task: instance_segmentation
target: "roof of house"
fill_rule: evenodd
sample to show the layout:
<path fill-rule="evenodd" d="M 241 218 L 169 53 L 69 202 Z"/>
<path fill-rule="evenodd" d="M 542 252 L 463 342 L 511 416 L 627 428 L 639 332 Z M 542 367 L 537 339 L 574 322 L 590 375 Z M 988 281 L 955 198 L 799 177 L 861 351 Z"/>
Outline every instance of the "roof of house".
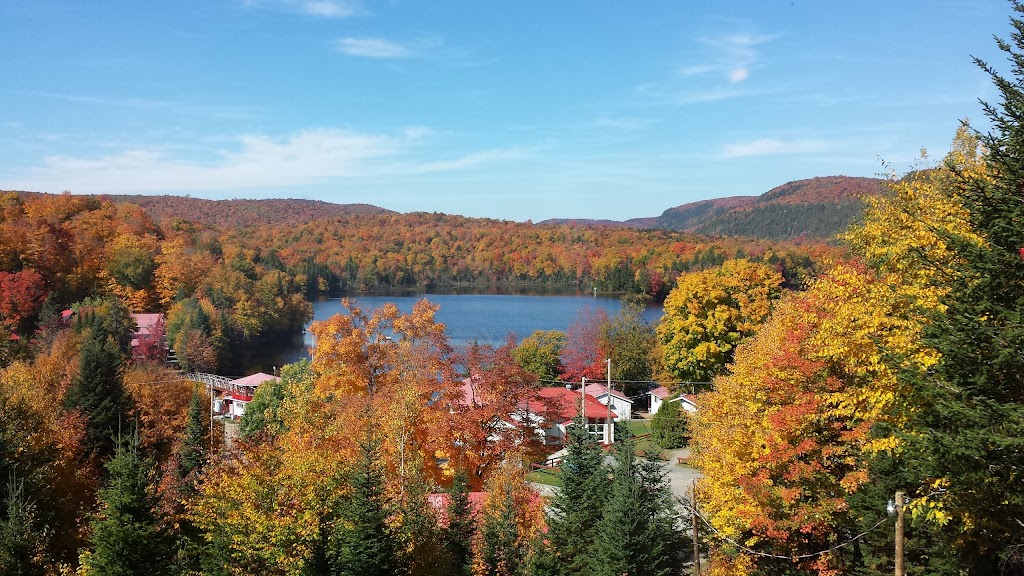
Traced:
<path fill-rule="evenodd" d="M 451 500 L 450 494 L 443 492 L 433 493 L 427 495 L 427 501 L 438 515 L 438 519 L 442 526 L 447 525 L 448 521 L 447 516 L 447 510 Z M 482 491 L 477 492 L 468 492 L 468 499 L 471 510 L 474 515 L 478 514 L 486 499 L 489 493 Z M 531 489 L 529 493 L 529 501 L 536 503 L 540 498 L 540 494 L 535 490 Z"/>
<path fill-rule="evenodd" d="M 527 403 L 527 409 L 530 413 L 544 415 L 559 423 L 570 422 L 577 416 L 578 412 L 580 393 L 563 387 L 544 387 L 537 390 L 537 396 Z M 589 420 L 595 420 L 604 419 L 609 413 L 609 408 L 590 394 L 586 394 L 584 408 Z M 610 418 L 618 418 L 613 410 Z"/>
<path fill-rule="evenodd" d="M 432 493 L 427 495 L 427 500 L 437 513 L 442 524 L 447 524 L 447 510 L 451 500 L 450 494 L 443 492 L 438 493 Z M 469 492 L 468 495 L 469 504 L 473 514 L 478 513 L 480 508 L 485 500 L 488 492 Z"/>
<path fill-rule="evenodd" d="M 263 383 L 269 381 L 280 381 L 279 377 L 261 372 L 258 373 L 234 380 L 229 383 L 234 387 L 257 387 Z"/>
<path fill-rule="evenodd" d="M 458 401 L 459 405 L 469 407 L 486 406 L 488 403 L 480 394 L 477 388 L 478 383 L 481 379 L 479 375 L 474 376 L 463 379 L 461 388 L 462 394 Z"/>
<path fill-rule="evenodd" d="M 697 407 L 696 396 L 689 394 L 684 394 L 672 399 L 671 401 L 683 401 Z"/>
<path fill-rule="evenodd" d="M 130 343 L 131 346 L 138 346 L 140 342 L 139 337 L 153 335 L 158 324 L 164 322 L 164 314 L 160 313 L 154 313 L 136 314 L 134 313 L 129 315 L 135 320 L 137 327 L 133 335 L 135 336 Z"/>
<path fill-rule="evenodd" d="M 668 399 L 671 395 L 669 390 L 663 386 L 660 386 L 649 391 L 649 395 L 650 394 L 664 400 Z"/>
<path fill-rule="evenodd" d="M 12 341 L 16 341 L 20 340 L 20 336 L 12 332 L 11 334 L 10 334 L 8 339 Z"/>
<path fill-rule="evenodd" d="M 157 324 L 164 321 L 164 314 L 160 313 L 152 313 L 136 314 L 134 313 L 129 315 L 135 320 L 137 327 L 135 334 L 150 334 Z"/>
<path fill-rule="evenodd" d="M 74 314 L 74 310 L 72 309 L 66 309 L 61 312 L 61 317 L 65 320 L 69 318 Z"/>
<path fill-rule="evenodd" d="M 587 384 L 585 388 L 586 393 L 597 397 L 605 395 L 607 393 L 607 389 L 605 385 L 596 383 L 591 384 Z M 611 394 L 614 397 L 627 402 L 632 403 L 630 399 L 621 393 L 612 389 Z"/>

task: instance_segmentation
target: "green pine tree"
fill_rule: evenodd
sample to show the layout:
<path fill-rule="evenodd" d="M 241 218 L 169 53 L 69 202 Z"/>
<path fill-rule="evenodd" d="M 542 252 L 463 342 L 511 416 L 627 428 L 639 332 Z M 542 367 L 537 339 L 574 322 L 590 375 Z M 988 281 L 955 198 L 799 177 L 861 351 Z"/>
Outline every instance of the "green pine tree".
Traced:
<path fill-rule="evenodd" d="M 206 406 L 198 387 L 194 387 L 183 437 L 177 451 L 179 477 L 183 480 L 188 480 L 193 474 L 201 471 L 206 462 L 208 441 L 208 429 L 206 423 Z"/>
<path fill-rule="evenodd" d="M 28 498 L 25 493 L 23 480 L 17 480 L 12 476 L 8 481 L 6 493 L 6 514 L 0 518 L 0 574 L 12 576 L 41 576 L 47 572 L 44 565 L 45 533 L 39 529 L 35 505 Z"/>
<path fill-rule="evenodd" d="M 92 534 L 90 540 L 92 552 L 86 560 L 89 573 L 107 576 L 128 576 L 142 574 L 158 575 L 167 573 L 169 558 L 165 538 L 161 531 L 158 517 L 155 511 L 154 481 L 155 465 L 142 457 L 138 432 L 127 436 L 119 436 L 114 457 L 106 463 L 107 477 L 104 487 L 99 492 L 100 510 L 91 523 Z"/>
<path fill-rule="evenodd" d="M 590 573 L 596 576 L 666 576 L 679 574 L 682 564 L 682 554 L 686 549 L 682 531 L 682 523 L 659 463 L 640 460 L 635 455 L 635 442 L 624 427 L 615 433 L 619 441 L 615 446 L 615 465 L 608 469 L 613 478 L 602 516 L 592 530 L 593 541 L 589 551 Z"/>
<path fill-rule="evenodd" d="M 448 576 L 452 573 L 447 562 L 446 544 L 436 511 L 429 503 L 430 484 L 417 473 L 418 466 L 412 466 L 413 475 L 405 480 L 405 490 L 399 506 L 401 539 L 403 545 L 400 562 L 408 576 Z"/>
<path fill-rule="evenodd" d="M 547 519 L 549 530 L 550 553 L 541 557 L 551 559 L 557 566 L 555 573 L 567 575 L 589 573 L 587 552 L 592 540 L 592 530 L 602 516 L 602 509 L 608 494 L 608 484 L 607 473 L 603 464 L 604 455 L 598 443 L 588 432 L 581 417 L 577 416 L 567 430 L 568 441 L 559 474 L 562 486 L 557 490 L 549 505 Z"/>
<path fill-rule="evenodd" d="M 131 401 L 123 386 L 122 373 L 123 357 L 115 341 L 105 336 L 98 330 L 85 331 L 85 338 L 80 352 L 79 371 L 65 397 L 64 404 L 69 409 L 78 409 L 87 420 L 86 429 L 86 450 L 88 454 L 107 460 L 114 452 L 116 435 L 122 422 L 128 421 L 131 408 Z"/>
<path fill-rule="evenodd" d="M 500 508 L 484 516 L 480 527 L 481 544 L 479 552 L 479 562 L 484 567 L 483 576 L 516 576 L 525 574 L 528 566 L 528 552 L 518 540 L 515 501 L 512 494 L 507 494 Z"/>
<path fill-rule="evenodd" d="M 351 478 L 352 493 L 343 506 L 341 521 L 336 523 L 336 527 L 327 544 L 326 556 L 333 574 L 341 576 L 390 576 L 398 572 L 399 562 L 398 538 L 387 522 L 394 508 L 383 492 L 384 479 L 378 463 L 378 440 L 370 437 L 360 443 L 360 457 Z"/>
<path fill-rule="evenodd" d="M 923 482 L 944 478 L 943 494 L 935 495 L 954 515 L 954 524 L 946 528 L 967 574 L 1024 574 L 1024 250 L 1024 42 L 1024 6 L 1014 0 L 1011 42 L 997 40 L 998 46 L 1008 57 L 1014 77 L 1006 78 L 980 59 L 975 62 L 992 77 L 1001 102 L 983 105 L 993 130 L 979 137 L 986 151 L 986 178 L 954 170 L 958 196 L 968 212 L 972 229 L 986 240 L 982 245 L 957 237 L 947 240 L 961 258 L 956 280 L 950 284 L 946 313 L 936 316 L 924 339 L 943 355 L 933 374 L 914 382 L 920 395 L 912 433 L 907 438 Z"/>
<path fill-rule="evenodd" d="M 681 407 L 681 401 L 662 402 L 658 411 L 652 419 L 652 432 L 655 440 L 663 449 L 675 449 L 685 447 L 689 439 L 689 422 L 687 414 Z"/>
<path fill-rule="evenodd" d="M 452 486 L 449 492 L 449 503 L 446 510 L 447 524 L 442 531 L 442 536 L 449 563 L 449 573 L 453 576 L 467 576 L 471 575 L 472 559 L 472 546 L 471 542 L 476 529 L 476 521 L 473 508 L 469 498 L 469 478 L 465 470 L 459 469 L 454 478 Z"/>

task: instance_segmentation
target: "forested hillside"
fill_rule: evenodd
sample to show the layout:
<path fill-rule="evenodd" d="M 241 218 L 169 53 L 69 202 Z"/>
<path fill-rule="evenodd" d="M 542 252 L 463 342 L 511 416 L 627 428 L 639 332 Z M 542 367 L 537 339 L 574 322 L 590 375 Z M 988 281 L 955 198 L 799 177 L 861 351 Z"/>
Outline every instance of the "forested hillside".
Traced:
<path fill-rule="evenodd" d="M 177 219 L 186 219 L 197 223 L 224 229 L 276 224 L 287 225 L 298 225 L 314 220 L 357 214 L 372 214 L 387 213 L 391 211 L 367 204 L 337 204 L 316 200 L 294 199 L 246 199 L 214 200 L 177 196 L 127 195 L 110 195 L 108 199 L 117 204 L 133 204 L 142 207 L 156 222 L 168 222 Z"/>
<path fill-rule="evenodd" d="M 860 216 L 865 207 L 864 198 L 883 194 L 887 187 L 884 180 L 873 178 L 830 176 L 794 181 L 781 185 L 759 196 L 735 196 L 699 201 L 667 209 L 659 217 L 637 218 L 624 221 L 555 219 L 542 222 L 556 224 L 582 224 L 644 229 L 658 229 L 689 232 L 707 236 L 741 236 L 774 240 L 795 238 L 803 236 L 821 239 L 828 239 L 843 231 Z"/>
<path fill-rule="evenodd" d="M 290 266 L 307 266 L 307 286 L 314 289 L 313 276 L 334 290 L 362 290 L 386 287 L 442 287 L 462 284 L 527 283 L 595 288 L 601 291 L 644 293 L 658 298 L 665 295 L 680 272 L 716 266 L 729 258 L 744 257 L 762 260 L 776 267 L 793 286 L 804 281 L 824 256 L 837 254 L 837 249 L 818 241 L 775 242 L 750 238 L 709 240 L 692 234 L 665 231 L 566 225 L 541 225 L 437 214 L 436 213 L 354 215 L 332 220 L 315 221 L 302 226 L 275 226 L 235 231 L 231 241 L 273 250 Z"/>

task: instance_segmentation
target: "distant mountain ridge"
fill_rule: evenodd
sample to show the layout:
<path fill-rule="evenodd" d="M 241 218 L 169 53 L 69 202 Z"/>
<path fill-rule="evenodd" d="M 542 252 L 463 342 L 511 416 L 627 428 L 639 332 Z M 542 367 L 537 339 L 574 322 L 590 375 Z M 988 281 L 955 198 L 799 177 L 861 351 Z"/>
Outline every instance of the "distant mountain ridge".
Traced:
<path fill-rule="evenodd" d="M 113 203 L 130 203 L 139 205 L 157 221 L 165 221 L 180 218 L 209 226 L 245 228 L 255 226 L 277 224 L 299 225 L 315 220 L 327 219 L 358 214 L 385 214 L 393 211 L 368 204 L 336 204 L 318 200 L 296 199 L 246 199 L 212 200 L 186 196 L 106 195 Z"/>
<path fill-rule="evenodd" d="M 884 193 L 887 181 L 876 178 L 837 176 L 827 176 L 788 182 L 758 196 L 733 196 L 694 202 L 667 209 L 658 217 L 632 219 L 620 222 L 608 220 L 570 220 L 562 219 L 546 220 L 540 224 L 568 223 L 636 228 L 649 228 L 689 232 L 706 236 L 747 236 L 768 239 L 785 239 L 803 236 L 822 238 L 829 238 L 844 230 L 860 216 L 865 205 L 863 198 Z"/>
<path fill-rule="evenodd" d="M 543 225 L 561 224 L 576 226 L 633 228 L 687 232 L 705 236 L 740 236 L 772 240 L 781 240 L 802 237 L 826 239 L 847 228 L 864 210 L 864 197 L 884 193 L 887 181 L 877 178 L 826 176 L 788 182 L 757 196 L 736 196 L 698 201 L 666 209 L 660 216 L 625 220 L 549 219 L 537 223 Z M 156 222 L 167 222 L 180 218 L 207 226 L 245 228 L 267 225 L 300 225 L 313 221 L 360 215 L 396 214 L 396 212 L 369 204 L 336 204 L 318 200 L 294 199 L 245 199 L 213 200 L 183 196 L 157 195 L 104 195 L 115 203 L 139 204 Z M 25 195 L 42 194 L 34 192 L 17 192 Z"/>

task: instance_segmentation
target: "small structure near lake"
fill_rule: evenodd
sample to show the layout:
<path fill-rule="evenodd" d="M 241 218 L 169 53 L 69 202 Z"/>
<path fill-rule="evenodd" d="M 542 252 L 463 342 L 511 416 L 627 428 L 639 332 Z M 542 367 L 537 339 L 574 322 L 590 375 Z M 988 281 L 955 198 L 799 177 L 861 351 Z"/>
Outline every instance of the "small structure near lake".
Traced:
<path fill-rule="evenodd" d="M 269 381 L 280 381 L 279 377 L 261 372 L 234 380 L 229 383 L 230 388 L 221 396 L 221 410 L 233 419 L 240 419 L 244 413 L 246 407 L 253 399 L 256 389 L 262 384 Z"/>

